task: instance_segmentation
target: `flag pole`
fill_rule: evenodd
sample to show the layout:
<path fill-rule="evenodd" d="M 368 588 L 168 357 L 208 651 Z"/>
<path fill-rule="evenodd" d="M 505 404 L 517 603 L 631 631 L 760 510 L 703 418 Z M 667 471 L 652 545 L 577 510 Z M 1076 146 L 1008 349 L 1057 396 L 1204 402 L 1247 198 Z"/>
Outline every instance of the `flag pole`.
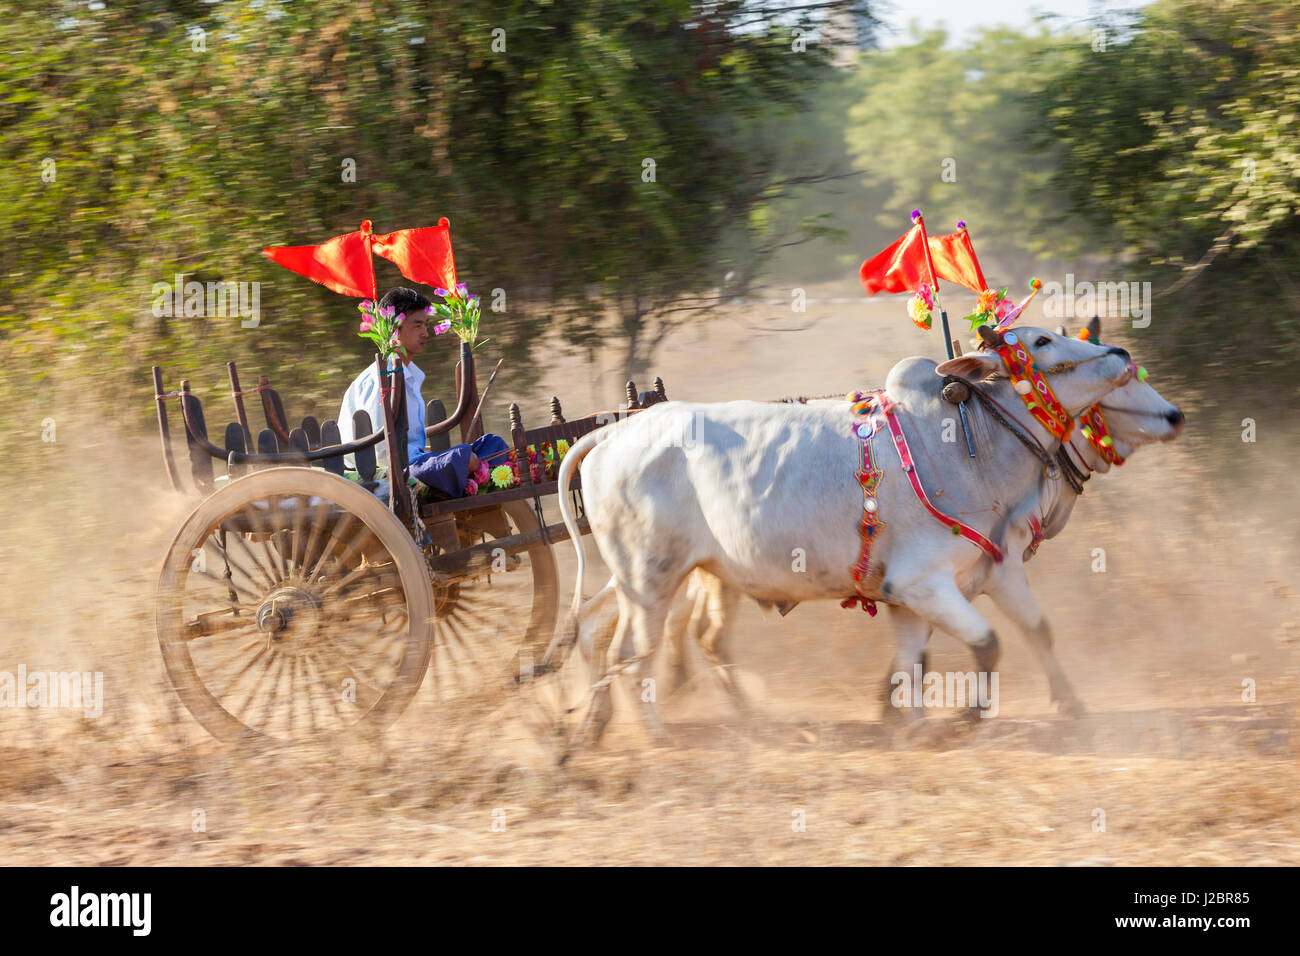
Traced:
<path fill-rule="evenodd" d="M 947 358 L 952 360 L 955 356 L 947 315 L 940 298 L 937 277 L 935 273 L 923 217 L 921 210 L 917 209 L 912 211 L 912 221 L 921 228 L 923 246 L 935 301 L 941 312 L 941 324 Z M 967 415 L 966 402 L 958 402 L 959 413 L 969 457 L 974 458 L 975 454 Z"/>

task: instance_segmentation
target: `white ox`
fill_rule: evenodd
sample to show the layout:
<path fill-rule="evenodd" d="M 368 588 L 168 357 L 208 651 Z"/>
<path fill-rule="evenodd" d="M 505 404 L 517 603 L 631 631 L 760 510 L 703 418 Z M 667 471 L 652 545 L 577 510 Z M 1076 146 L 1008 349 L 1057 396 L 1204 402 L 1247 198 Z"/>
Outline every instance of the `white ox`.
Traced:
<path fill-rule="evenodd" d="M 574 468 L 583 463 L 584 502 L 594 538 L 611 570 L 620 615 L 608 662 L 611 674 L 627 669 L 637 678 L 658 645 L 673 596 L 688 573 L 699 567 L 733 590 L 775 604 L 850 597 L 856 592 L 850 569 L 858 557 L 863 495 L 855 473 L 860 458 L 853 417 L 845 403 L 794 405 L 742 402 L 709 405 L 672 402 L 585 437 L 566 455 L 558 480 L 566 489 Z M 940 395 L 942 375 L 981 380 L 1002 368 L 996 354 L 973 353 L 939 364 L 917 357 L 896 364 L 886 382 L 931 496 L 942 490 L 942 506 L 986 535 L 1002 537 L 1004 519 L 1037 495 L 1042 466 L 1013 435 L 970 402 L 971 425 L 979 436 L 979 459 L 970 460 L 963 445 L 940 438 L 955 410 Z M 876 497 L 884 527 L 873 540 L 872 565 L 884 571 L 875 598 L 931 627 L 939 626 L 971 646 L 980 672 L 993 670 L 999 657 L 997 636 L 968 599 L 983 589 L 995 564 L 982 551 L 933 520 L 913 494 L 886 431 L 872 438 L 875 460 L 883 472 Z M 1063 368 L 1048 378 L 1069 415 L 1077 415 L 1132 377 L 1125 350 L 1098 346 L 1028 326 L 1016 330 L 1042 369 Z M 1049 452 L 1060 444 L 1027 414 L 1007 381 L 981 385 Z M 561 511 L 578 553 L 578 580 L 573 607 L 573 627 L 578 625 L 585 558 L 568 496 L 561 496 Z M 597 685 L 590 714 L 597 737 L 609 718 L 608 679 Z M 652 705 L 641 709 L 656 737 L 663 738 L 663 727 Z"/>
<path fill-rule="evenodd" d="M 1004 564 L 993 566 L 983 588 L 1025 635 L 1048 677 L 1051 697 L 1066 715 L 1079 715 L 1085 710 L 1054 654 L 1050 626 L 1028 586 L 1023 564 L 1032 556 L 1032 515 L 1041 522 L 1043 540 L 1053 538 L 1063 529 L 1079 497 L 1065 478 L 1042 478 L 1038 493 L 1007 519 Z M 743 714 L 751 708 L 735 678 L 730 645 L 730 623 L 740 596 L 712 575 L 697 568 L 689 577 L 669 613 L 666 633 L 676 655 L 677 682 L 685 681 L 686 642 L 693 637 L 720 682 Z M 1134 379 L 1107 396 L 1101 403 L 1117 456 L 1126 460 L 1147 443 L 1171 441 L 1181 433 L 1185 420 L 1182 412 L 1144 382 Z M 592 646 L 607 646 L 617 618 L 603 619 L 602 608 L 614 598 L 615 583 L 612 579 L 582 607 L 582 647 L 589 659 Z M 921 661 L 924 670 L 930 626 L 899 608 L 890 610 L 900 651 L 889 674 L 896 673 L 900 660 Z M 1080 434 L 1085 422 L 1079 419 L 1066 452 L 1083 472 L 1105 474 L 1113 466 Z M 1100 325 L 1095 318 L 1088 326 L 1094 341 L 1099 337 Z M 886 705 L 885 715 L 897 712 Z"/>

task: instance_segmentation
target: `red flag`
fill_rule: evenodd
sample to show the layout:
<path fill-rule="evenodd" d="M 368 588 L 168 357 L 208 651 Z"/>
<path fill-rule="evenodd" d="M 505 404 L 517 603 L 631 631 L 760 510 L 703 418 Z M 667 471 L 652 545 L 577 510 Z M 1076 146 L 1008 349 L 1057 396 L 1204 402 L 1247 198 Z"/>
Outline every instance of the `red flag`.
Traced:
<path fill-rule="evenodd" d="M 860 280 L 868 296 L 882 291 L 895 293 L 914 291 L 922 281 L 934 286 L 927 259 L 923 225 L 918 221 L 909 232 L 871 259 L 864 262 L 860 269 Z"/>
<path fill-rule="evenodd" d="M 373 252 L 395 263 L 404 276 L 416 282 L 450 291 L 455 289 L 457 279 L 449 228 L 449 220 L 443 216 L 437 226 L 401 230 L 373 237 Z"/>
<path fill-rule="evenodd" d="M 937 277 L 953 282 L 979 294 L 988 288 L 970 239 L 966 229 L 959 224 L 959 230 L 952 234 L 927 237 Z"/>
<path fill-rule="evenodd" d="M 320 245 L 269 247 L 261 251 L 271 260 L 340 294 L 362 298 L 373 298 L 376 293 L 375 276 L 369 246 L 370 223 L 366 220 L 359 231 L 333 238 Z"/>

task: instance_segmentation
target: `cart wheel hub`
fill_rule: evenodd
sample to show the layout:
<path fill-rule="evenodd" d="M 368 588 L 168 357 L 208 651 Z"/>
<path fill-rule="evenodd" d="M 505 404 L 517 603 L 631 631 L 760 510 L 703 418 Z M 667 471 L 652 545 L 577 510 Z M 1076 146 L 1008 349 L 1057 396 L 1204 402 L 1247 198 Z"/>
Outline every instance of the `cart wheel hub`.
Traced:
<path fill-rule="evenodd" d="M 259 629 L 277 649 L 286 650 L 302 649 L 303 642 L 317 634 L 321 622 L 320 603 L 307 591 L 294 587 L 279 588 L 267 596 L 258 607 L 255 618 Z"/>

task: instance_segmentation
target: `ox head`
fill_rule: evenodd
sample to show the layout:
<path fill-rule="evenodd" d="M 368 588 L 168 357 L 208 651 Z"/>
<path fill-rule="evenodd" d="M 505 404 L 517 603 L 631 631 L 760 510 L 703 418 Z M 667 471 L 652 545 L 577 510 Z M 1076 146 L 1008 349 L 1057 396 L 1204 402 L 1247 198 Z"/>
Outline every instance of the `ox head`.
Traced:
<path fill-rule="evenodd" d="M 1133 370 L 1130 355 L 1122 348 L 1101 346 L 1032 326 L 1019 327 L 1000 332 L 983 325 L 978 331 L 983 342 L 981 349 L 941 363 L 935 370 L 941 376 L 956 375 L 976 382 L 1005 371 L 1003 356 L 996 350 L 1006 345 L 1020 346 L 1029 353 L 1061 405 L 1070 416 L 1077 415 L 1132 378 Z"/>
<path fill-rule="evenodd" d="M 1102 427 L 1112 442 L 1112 452 L 1122 461 L 1145 444 L 1175 440 L 1181 433 L 1185 424 L 1185 416 L 1178 407 L 1169 402 L 1147 383 L 1143 372 L 1109 394 L 1096 406 L 1095 411 L 1100 413 Z M 1111 462 L 1095 448 L 1076 442 L 1076 447 L 1087 453 L 1090 466 L 1099 471 L 1108 471 Z M 1078 335 L 1095 344 L 1100 344 L 1100 322 L 1095 316 Z M 1081 426 L 1089 427 L 1089 409 L 1080 421 Z M 1065 327 L 1058 327 L 1058 334 L 1067 335 Z"/>

